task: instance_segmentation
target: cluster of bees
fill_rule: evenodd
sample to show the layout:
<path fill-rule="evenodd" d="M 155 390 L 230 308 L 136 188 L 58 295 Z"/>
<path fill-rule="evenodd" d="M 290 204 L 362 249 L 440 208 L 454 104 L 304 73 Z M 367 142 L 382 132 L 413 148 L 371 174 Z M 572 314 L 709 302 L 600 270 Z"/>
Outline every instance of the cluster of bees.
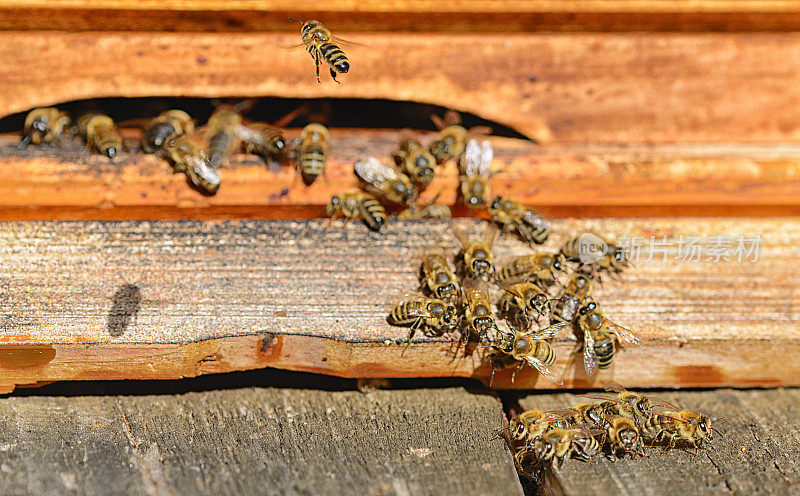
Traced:
<path fill-rule="evenodd" d="M 570 458 L 590 462 L 603 453 L 611 462 L 622 456 L 646 456 L 645 446 L 663 446 L 665 451 L 678 447 L 702 449 L 704 444 L 712 441 L 712 419 L 704 415 L 683 409 L 662 400 L 627 390 L 617 383 L 610 383 L 605 390 L 616 393 L 612 395 L 587 395 L 585 397 L 600 401 L 587 401 L 576 404 L 573 408 L 552 411 L 528 410 L 512 418 L 504 431 L 504 436 L 514 450 L 517 467 L 520 472 L 534 476 L 549 466 L 560 467 L 565 459 Z"/>

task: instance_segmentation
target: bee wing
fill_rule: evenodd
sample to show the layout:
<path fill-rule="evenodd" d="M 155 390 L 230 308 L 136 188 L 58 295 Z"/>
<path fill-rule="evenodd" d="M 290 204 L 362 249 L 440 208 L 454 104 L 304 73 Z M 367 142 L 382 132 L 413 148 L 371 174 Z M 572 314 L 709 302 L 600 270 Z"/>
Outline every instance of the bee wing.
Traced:
<path fill-rule="evenodd" d="M 483 141 L 482 146 L 480 158 L 480 164 L 478 172 L 481 176 L 488 178 L 491 174 L 491 163 L 493 159 L 494 152 L 493 147 L 489 141 Z"/>
<path fill-rule="evenodd" d="M 389 300 L 391 302 L 385 305 L 385 310 L 390 313 L 399 305 L 406 301 L 420 299 L 425 300 L 429 300 L 429 298 L 419 293 L 410 291 L 399 291 L 394 293 L 393 293 Z M 428 315 L 421 315 L 415 312 L 410 312 L 408 316 L 415 317 L 425 317 Z"/>
<path fill-rule="evenodd" d="M 241 140 L 246 143 L 254 143 L 262 140 L 261 139 L 262 133 L 246 125 L 241 124 L 236 127 L 234 131 L 236 136 Z"/>
<path fill-rule="evenodd" d="M 486 281 L 479 279 L 468 277 L 463 280 L 461 285 L 465 292 L 476 292 L 474 291 L 486 292 L 488 296 L 488 285 Z"/>
<path fill-rule="evenodd" d="M 471 243 L 469 237 L 459 228 L 454 226 L 452 229 L 454 235 L 458 240 L 461 244 L 464 250 L 465 250 L 469 247 Z"/>
<path fill-rule="evenodd" d="M 483 153 L 481 147 L 475 139 L 468 141 L 464 154 L 464 172 L 467 177 L 472 177 L 479 174 L 481 170 L 482 156 Z"/>
<path fill-rule="evenodd" d="M 616 403 L 624 403 L 621 399 L 616 396 L 594 393 L 596 394 L 584 394 L 580 396 L 582 397 L 601 400 Z"/>
<path fill-rule="evenodd" d="M 533 332 L 532 335 L 537 339 L 549 339 L 555 336 L 556 332 L 557 333 L 568 324 L 565 322 L 558 322 L 547 327 Z"/>
<path fill-rule="evenodd" d="M 614 323 L 607 318 L 603 317 L 604 322 L 607 328 L 616 335 L 618 339 L 621 343 L 628 344 L 638 345 L 640 342 L 640 337 L 634 332 L 626 328 L 620 326 Z"/>
<path fill-rule="evenodd" d="M 555 370 L 545 364 L 539 360 L 533 357 L 526 357 L 526 362 L 530 365 L 538 370 L 541 375 L 545 377 L 552 382 L 558 385 L 563 385 L 563 381 Z"/>
<path fill-rule="evenodd" d="M 577 410 L 570 408 L 566 408 L 568 409 L 555 410 L 543 412 L 542 417 L 533 422 L 534 424 L 545 423 L 550 423 L 556 421 L 568 419 L 573 418 L 578 412 Z"/>
<path fill-rule="evenodd" d="M 354 170 L 357 176 L 365 182 L 375 187 L 379 187 L 384 182 L 388 180 L 393 180 L 397 178 L 397 174 L 395 170 L 388 166 L 382 163 L 376 158 L 371 156 L 364 159 L 357 160 L 354 165 Z"/>
<path fill-rule="evenodd" d="M 662 412 L 664 413 L 659 413 L 656 415 L 669 418 L 679 422 L 686 423 L 691 423 L 687 420 L 683 419 L 678 416 L 677 412 Z"/>
<path fill-rule="evenodd" d="M 609 381 L 605 383 L 604 388 L 607 391 L 618 393 L 625 392 L 628 390 L 618 382 L 614 381 Z"/>
<path fill-rule="evenodd" d="M 487 247 L 491 249 L 493 245 L 494 240 L 497 234 L 498 230 L 497 226 L 494 224 L 489 224 L 489 225 L 483 235 L 483 241 Z"/>
<path fill-rule="evenodd" d="M 648 395 L 647 399 L 651 402 L 654 407 L 663 408 L 668 410 L 672 410 L 676 411 L 681 409 L 679 407 L 665 400 L 659 398 L 649 397 Z"/>
<path fill-rule="evenodd" d="M 367 45 L 360 43 L 350 41 L 337 37 L 333 36 L 332 38 L 340 42 L 347 44 L 359 46 L 367 46 Z"/>
<path fill-rule="evenodd" d="M 551 228 L 551 223 L 536 212 L 530 210 L 526 210 L 522 216 L 525 221 L 529 224 L 544 228 Z"/>
<path fill-rule="evenodd" d="M 501 281 L 497 283 L 500 288 L 514 296 L 521 298 L 523 296 L 520 291 L 516 287 L 518 283 L 525 282 L 523 278 L 515 278 L 504 281 Z"/>
<path fill-rule="evenodd" d="M 594 349 L 594 339 L 591 333 L 587 329 L 583 329 L 584 337 L 583 358 L 584 366 L 587 376 L 591 377 L 596 374 L 598 367 L 598 358 Z"/>
<path fill-rule="evenodd" d="M 589 428 L 582 427 L 574 430 L 577 432 L 571 432 L 568 437 L 568 440 L 571 440 L 577 437 L 583 435 L 581 436 L 593 437 L 604 434 L 605 432 L 604 430 L 595 428 Z"/>

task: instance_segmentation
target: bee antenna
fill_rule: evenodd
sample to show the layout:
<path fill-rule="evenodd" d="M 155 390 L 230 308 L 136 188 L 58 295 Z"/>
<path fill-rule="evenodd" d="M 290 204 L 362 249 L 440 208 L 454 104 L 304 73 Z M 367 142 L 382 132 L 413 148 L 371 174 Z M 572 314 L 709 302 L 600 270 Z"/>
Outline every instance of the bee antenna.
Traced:
<path fill-rule="evenodd" d="M 289 19 L 297 22 L 301 24 L 304 24 L 304 22 L 292 17 L 288 17 Z"/>
<path fill-rule="evenodd" d="M 31 135 L 26 135 L 21 142 L 17 147 L 17 150 L 21 150 L 25 149 L 30 142 L 31 140 Z"/>
<path fill-rule="evenodd" d="M 718 434 L 719 437 L 723 437 L 723 432 L 719 430 L 714 427 L 711 427 L 711 430 Z"/>

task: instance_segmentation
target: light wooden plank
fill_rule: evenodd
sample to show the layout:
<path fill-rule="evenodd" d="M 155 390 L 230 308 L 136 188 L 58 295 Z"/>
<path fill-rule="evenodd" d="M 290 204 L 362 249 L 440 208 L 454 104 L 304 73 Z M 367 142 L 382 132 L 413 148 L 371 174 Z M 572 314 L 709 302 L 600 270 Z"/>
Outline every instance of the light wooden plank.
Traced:
<path fill-rule="evenodd" d="M 489 370 L 480 353 L 461 359 L 452 355 L 454 337 L 419 338 L 408 348 L 407 329 L 388 326 L 384 318 L 396 292 L 417 288 L 417 253 L 434 245 L 456 251 L 449 222 L 390 223 L 382 234 L 372 233 L 359 223 L 253 221 L 204 223 L 189 222 L 60 222 L 5 223 L 0 226 L 1 321 L 0 380 L 4 388 L 44 381 L 84 379 L 169 378 L 251 368 L 274 367 L 352 377 L 423 377 L 456 376 L 488 379 Z M 767 386 L 797 384 L 800 377 L 797 275 L 800 223 L 788 219 L 684 219 L 607 219 L 558 221 L 548 246 L 552 250 L 571 233 L 588 230 L 669 243 L 668 251 L 647 261 L 646 250 L 622 283 L 609 283 L 596 294 L 610 318 L 641 333 L 644 345 L 621 352 L 615 366 L 597 377 L 598 384 L 613 378 L 631 386 Z M 713 243 L 714 236 L 762 235 L 758 261 L 707 261 L 682 261 L 676 257 L 680 236 L 700 236 L 702 243 Z M 571 361 L 576 338 L 564 335 L 554 342 L 566 387 L 592 386 Z M 496 376 L 495 386 L 549 388 L 553 385 L 525 368 L 512 385 L 507 371 Z M 527 252 L 523 243 L 503 236 L 496 248 L 498 259 Z M 465 229 L 478 229 L 476 221 L 455 221 Z M 126 288 L 137 285 L 138 295 Z"/>

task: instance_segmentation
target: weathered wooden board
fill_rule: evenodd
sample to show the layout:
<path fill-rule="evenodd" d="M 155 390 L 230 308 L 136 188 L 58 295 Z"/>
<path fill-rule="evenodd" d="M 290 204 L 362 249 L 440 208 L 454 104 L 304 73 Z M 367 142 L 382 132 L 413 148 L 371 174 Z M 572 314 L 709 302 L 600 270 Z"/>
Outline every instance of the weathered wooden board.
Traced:
<path fill-rule="evenodd" d="M 102 156 L 92 154 L 76 139 L 64 138 L 57 147 L 30 147 L 22 152 L 15 149 L 19 135 L 0 135 L 0 220 L 97 220 L 211 218 L 299 218 L 320 216 L 331 195 L 358 185 L 351 165 L 366 153 L 388 160 L 398 141 L 397 130 L 332 130 L 332 155 L 326 176 L 306 188 L 288 166 L 278 173 L 269 171 L 256 156 L 240 155 L 222 171 L 223 185 L 215 196 L 206 196 L 191 188 L 182 174 L 174 174 L 168 163 L 156 157 L 139 153 L 123 154 L 113 162 Z M 513 197 L 551 216 L 599 217 L 604 216 L 750 215 L 756 216 L 800 214 L 800 145 L 556 145 L 538 146 L 526 141 L 506 138 L 491 138 L 495 148 L 495 169 L 504 171 L 492 179 L 495 192 Z M 455 203 L 457 180 L 455 165 L 445 167 L 423 197 L 423 202 L 440 193 L 439 202 Z M 138 134 L 132 129 L 126 132 L 130 146 L 134 149 Z M 434 137 L 429 133 L 420 134 L 424 142 Z M 288 136 L 295 136 L 299 130 L 288 130 Z"/>
<path fill-rule="evenodd" d="M 496 434 L 502 424 L 502 408 L 491 396 L 470 394 L 461 389 L 332 392 L 298 389 L 247 388 L 177 395 L 7 398 L 0 400 L 0 435 L 4 440 L 0 486 L 5 494 L 89 494 L 184 495 L 227 494 L 236 495 L 365 494 L 521 495 L 521 489 L 508 450 Z"/>
<path fill-rule="evenodd" d="M 713 450 L 696 453 L 679 450 L 663 453 L 661 447 L 648 450 L 649 458 L 632 460 L 628 458 L 612 463 L 602 459 L 592 465 L 568 460 L 560 470 L 548 471 L 544 494 L 569 496 L 654 495 L 793 495 L 800 491 L 800 467 L 796 455 L 800 447 L 800 437 L 797 433 L 800 426 L 800 395 L 797 390 L 778 389 L 770 391 L 737 391 L 729 390 L 694 392 L 656 393 L 652 394 L 691 410 L 701 412 L 713 418 L 725 417 L 714 425 L 724 432 L 713 440 Z M 557 409 L 582 401 L 575 395 L 559 394 L 555 395 L 531 395 L 522 399 L 521 403 L 524 408 Z"/>
<path fill-rule="evenodd" d="M 341 98 L 409 100 L 466 111 L 503 124 L 539 141 L 580 142 L 776 142 L 796 140 L 800 134 L 800 34 L 676 34 L 657 36 L 650 34 L 379 34 L 338 32 L 340 36 L 362 44 L 346 47 L 353 66 L 340 85 L 327 80 L 317 84 L 312 60 L 302 48 L 285 49 L 299 42 L 298 33 L 84 33 L 7 31 L 0 33 L 0 78 L 5 86 L 0 94 L 0 116 L 36 107 L 85 98 L 155 96 Z"/>
<path fill-rule="evenodd" d="M 452 356 L 454 337 L 418 338 L 407 347 L 407 329 L 388 326 L 384 319 L 397 291 L 414 290 L 418 285 L 415 258 L 420 250 L 436 246 L 456 250 L 448 222 L 390 223 L 382 234 L 368 232 L 361 223 L 255 221 L 251 222 L 46 222 L 0 224 L 0 384 L 5 391 L 17 384 L 76 379 L 170 378 L 270 366 L 350 377 L 416 377 L 461 376 L 486 380 L 490 372 L 479 351 L 467 358 Z M 797 264 L 800 259 L 800 223 L 794 220 L 686 219 L 617 219 L 556 222 L 549 249 L 576 231 L 588 229 L 633 239 L 644 248 L 622 284 L 610 282 L 595 295 L 610 318 L 641 333 L 645 343 L 621 353 L 614 367 L 595 378 L 600 382 L 613 378 L 631 386 L 766 386 L 800 384 L 800 327 Z M 566 387 L 587 387 L 593 384 L 573 365 L 570 353 L 576 346 L 575 337 L 564 335 L 555 344 Z M 550 388 L 554 386 L 525 368 L 512 386 L 507 371 L 494 378 L 497 386 Z M 757 263 L 746 257 L 739 263 L 735 250 L 740 236 L 761 236 Z M 529 251 L 521 242 L 503 237 L 496 246 L 498 259 Z M 678 258 L 678 245 L 695 237 L 699 261 Z M 455 221 L 464 228 L 478 230 L 478 221 Z M 657 245 L 651 260 L 647 254 L 651 238 Z M 712 261 L 715 248 L 729 260 Z"/>
<path fill-rule="evenodd" d="M 123 1 L 100 5 L 86 0 L 25 0 L 0 2 L 0 29 L 68 30 L 213 31 L 283 31 L 297 29 L 285 19 L 290 15 L 300 19 L 317 18 L 343 29 L 358 31 L 448 31 L 454 32 L 605 31 L 791 31 L 800 27 L 800 4 L 795 1 L 718 1 L 564 0 L 458 1 L 413 1 L 340 0 L 304 4 L 288 1 L 228 1 L 210 0 L 174 1 L 167 0 Z"/>

